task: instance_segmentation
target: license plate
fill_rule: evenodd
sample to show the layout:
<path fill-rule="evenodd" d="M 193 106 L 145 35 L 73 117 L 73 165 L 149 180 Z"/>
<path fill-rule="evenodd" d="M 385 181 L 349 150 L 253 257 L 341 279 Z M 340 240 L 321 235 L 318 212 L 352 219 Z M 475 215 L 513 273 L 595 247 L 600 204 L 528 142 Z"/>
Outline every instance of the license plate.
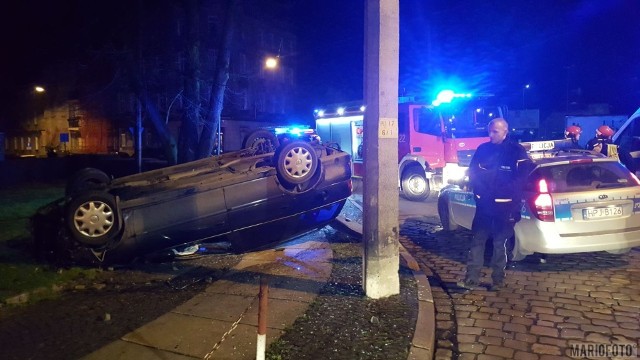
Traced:
<path fill-rule="evenodd" d="M 589 219 L 609 218 L 622 216 L 623 212 L 622 210 L 622 206 L 612 206 L 608 207 L 601 207 L 597 208 L 583 209 L 583 218 L 588 220 Z"/>

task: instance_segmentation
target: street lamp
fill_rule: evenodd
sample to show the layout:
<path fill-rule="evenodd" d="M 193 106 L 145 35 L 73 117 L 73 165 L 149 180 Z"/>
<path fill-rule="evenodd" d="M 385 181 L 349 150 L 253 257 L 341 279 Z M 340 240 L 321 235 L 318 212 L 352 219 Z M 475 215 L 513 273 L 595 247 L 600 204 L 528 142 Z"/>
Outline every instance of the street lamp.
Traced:
<path fill-rule="evenodd" d="M 267 57 L 265 60 L 265 67 L 268 69 L 274 69 L 278 67 L 278 57 Z"/>
<path fill-rule="evenodd" d="M 530 88 L 530 84 L 525 84 L 522 89 L 522 105 L 523 111 L 525 108 L 525 90 L 526 90 Z"/>
<path fill-rule="evenodd" d="M 40 86 L 34 86 L 34 90 L 33 88 L 34 93 L 34 97 L 33 102 L 34 100 L 33 113 L 34 113 L 33 120 L 34 125 L 37 125 L 37 119 L 38 113 L 40 110 L 41 105 L 42 107 L 41 101 L 42 103 L 41 96 L 43 96 L 44 95 L 39 95 L 37 94 L 42 94 L 46 91 L 44 87 Z"/>

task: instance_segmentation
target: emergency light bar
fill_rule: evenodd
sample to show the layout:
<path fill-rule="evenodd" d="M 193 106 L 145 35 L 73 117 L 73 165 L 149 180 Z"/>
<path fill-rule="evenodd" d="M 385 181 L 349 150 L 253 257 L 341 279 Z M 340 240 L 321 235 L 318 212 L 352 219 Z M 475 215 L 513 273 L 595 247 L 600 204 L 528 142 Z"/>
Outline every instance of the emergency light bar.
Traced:
<path fill-rule="evenodd" d="M 560 140 L 539 141 L 529 142 L 525 142 L 519 143 L 529 152 L 541 152 L 555 150 L 567 150 L 572 149 L 572 139 L 562 139 Z"/>

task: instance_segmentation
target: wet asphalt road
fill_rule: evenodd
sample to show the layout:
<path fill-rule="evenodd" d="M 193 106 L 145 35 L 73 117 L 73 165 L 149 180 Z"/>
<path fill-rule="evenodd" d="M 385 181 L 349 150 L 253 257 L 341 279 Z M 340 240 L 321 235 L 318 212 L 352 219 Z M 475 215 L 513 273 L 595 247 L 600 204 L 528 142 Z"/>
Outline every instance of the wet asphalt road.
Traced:
<path fill-rule="evenodd" d="M 541 263 L 538 256 L 534 255 L 507 267 L 506 288 L 492 292 L 484 290 L 467 291 L 456 286 L 456 282 L 463 278 L 465 269 L 464 264 L 471 235 L 469 231 L 442 232 L 436 208 L 435 196 L 422 203 L 413 203 L 400 198 L 401 226 L 400 241 L 413 255 L 430 278 L 436 310 L 436 359 L 560 359 L 575 358 L 571 352 L 571 346 L 577 344 L 629 344 L 623 349 L 636 351 L 640 343 L 640 247 L 626 254 L 614 255 L 603 252 L 561 255 L 548 255 L 546 263 Z M 490 273 L 485 268 L 482 281 L 490 285 Z"/>

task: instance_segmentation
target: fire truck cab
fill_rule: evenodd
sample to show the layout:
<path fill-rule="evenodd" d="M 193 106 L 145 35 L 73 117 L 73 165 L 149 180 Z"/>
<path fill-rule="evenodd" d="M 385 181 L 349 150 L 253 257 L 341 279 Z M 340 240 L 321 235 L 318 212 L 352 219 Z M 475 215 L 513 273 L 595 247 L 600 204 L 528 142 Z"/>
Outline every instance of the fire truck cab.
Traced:
<path fill-rule="evenodd" d="M 432 191 L 438 191 L 451 180 L 455 180 L 464 176 L 474 151 L 482 143 L 488 141 L 487 125 L 493 118 L 506 117 L 506 107 L 486 104 L 487 96 L 480 97 L 467 94 L 453 94 L 452 98 L 447 101 L 438 101 L 428 102 L 412 97 L 399 98 L 398 119 L 398 143 L 399 189 L 404 197 L 413 201 L 421 201 L 427 199 Z M 363 129 L 365 108 L 362 104 L 351 103 L 342 105 L 336 105 L 315 111 L 316 130 L 323 142 L 333 142 L 352 155 L 352 174 L 360 177 L 364 175 L 364 133 Z"/>

